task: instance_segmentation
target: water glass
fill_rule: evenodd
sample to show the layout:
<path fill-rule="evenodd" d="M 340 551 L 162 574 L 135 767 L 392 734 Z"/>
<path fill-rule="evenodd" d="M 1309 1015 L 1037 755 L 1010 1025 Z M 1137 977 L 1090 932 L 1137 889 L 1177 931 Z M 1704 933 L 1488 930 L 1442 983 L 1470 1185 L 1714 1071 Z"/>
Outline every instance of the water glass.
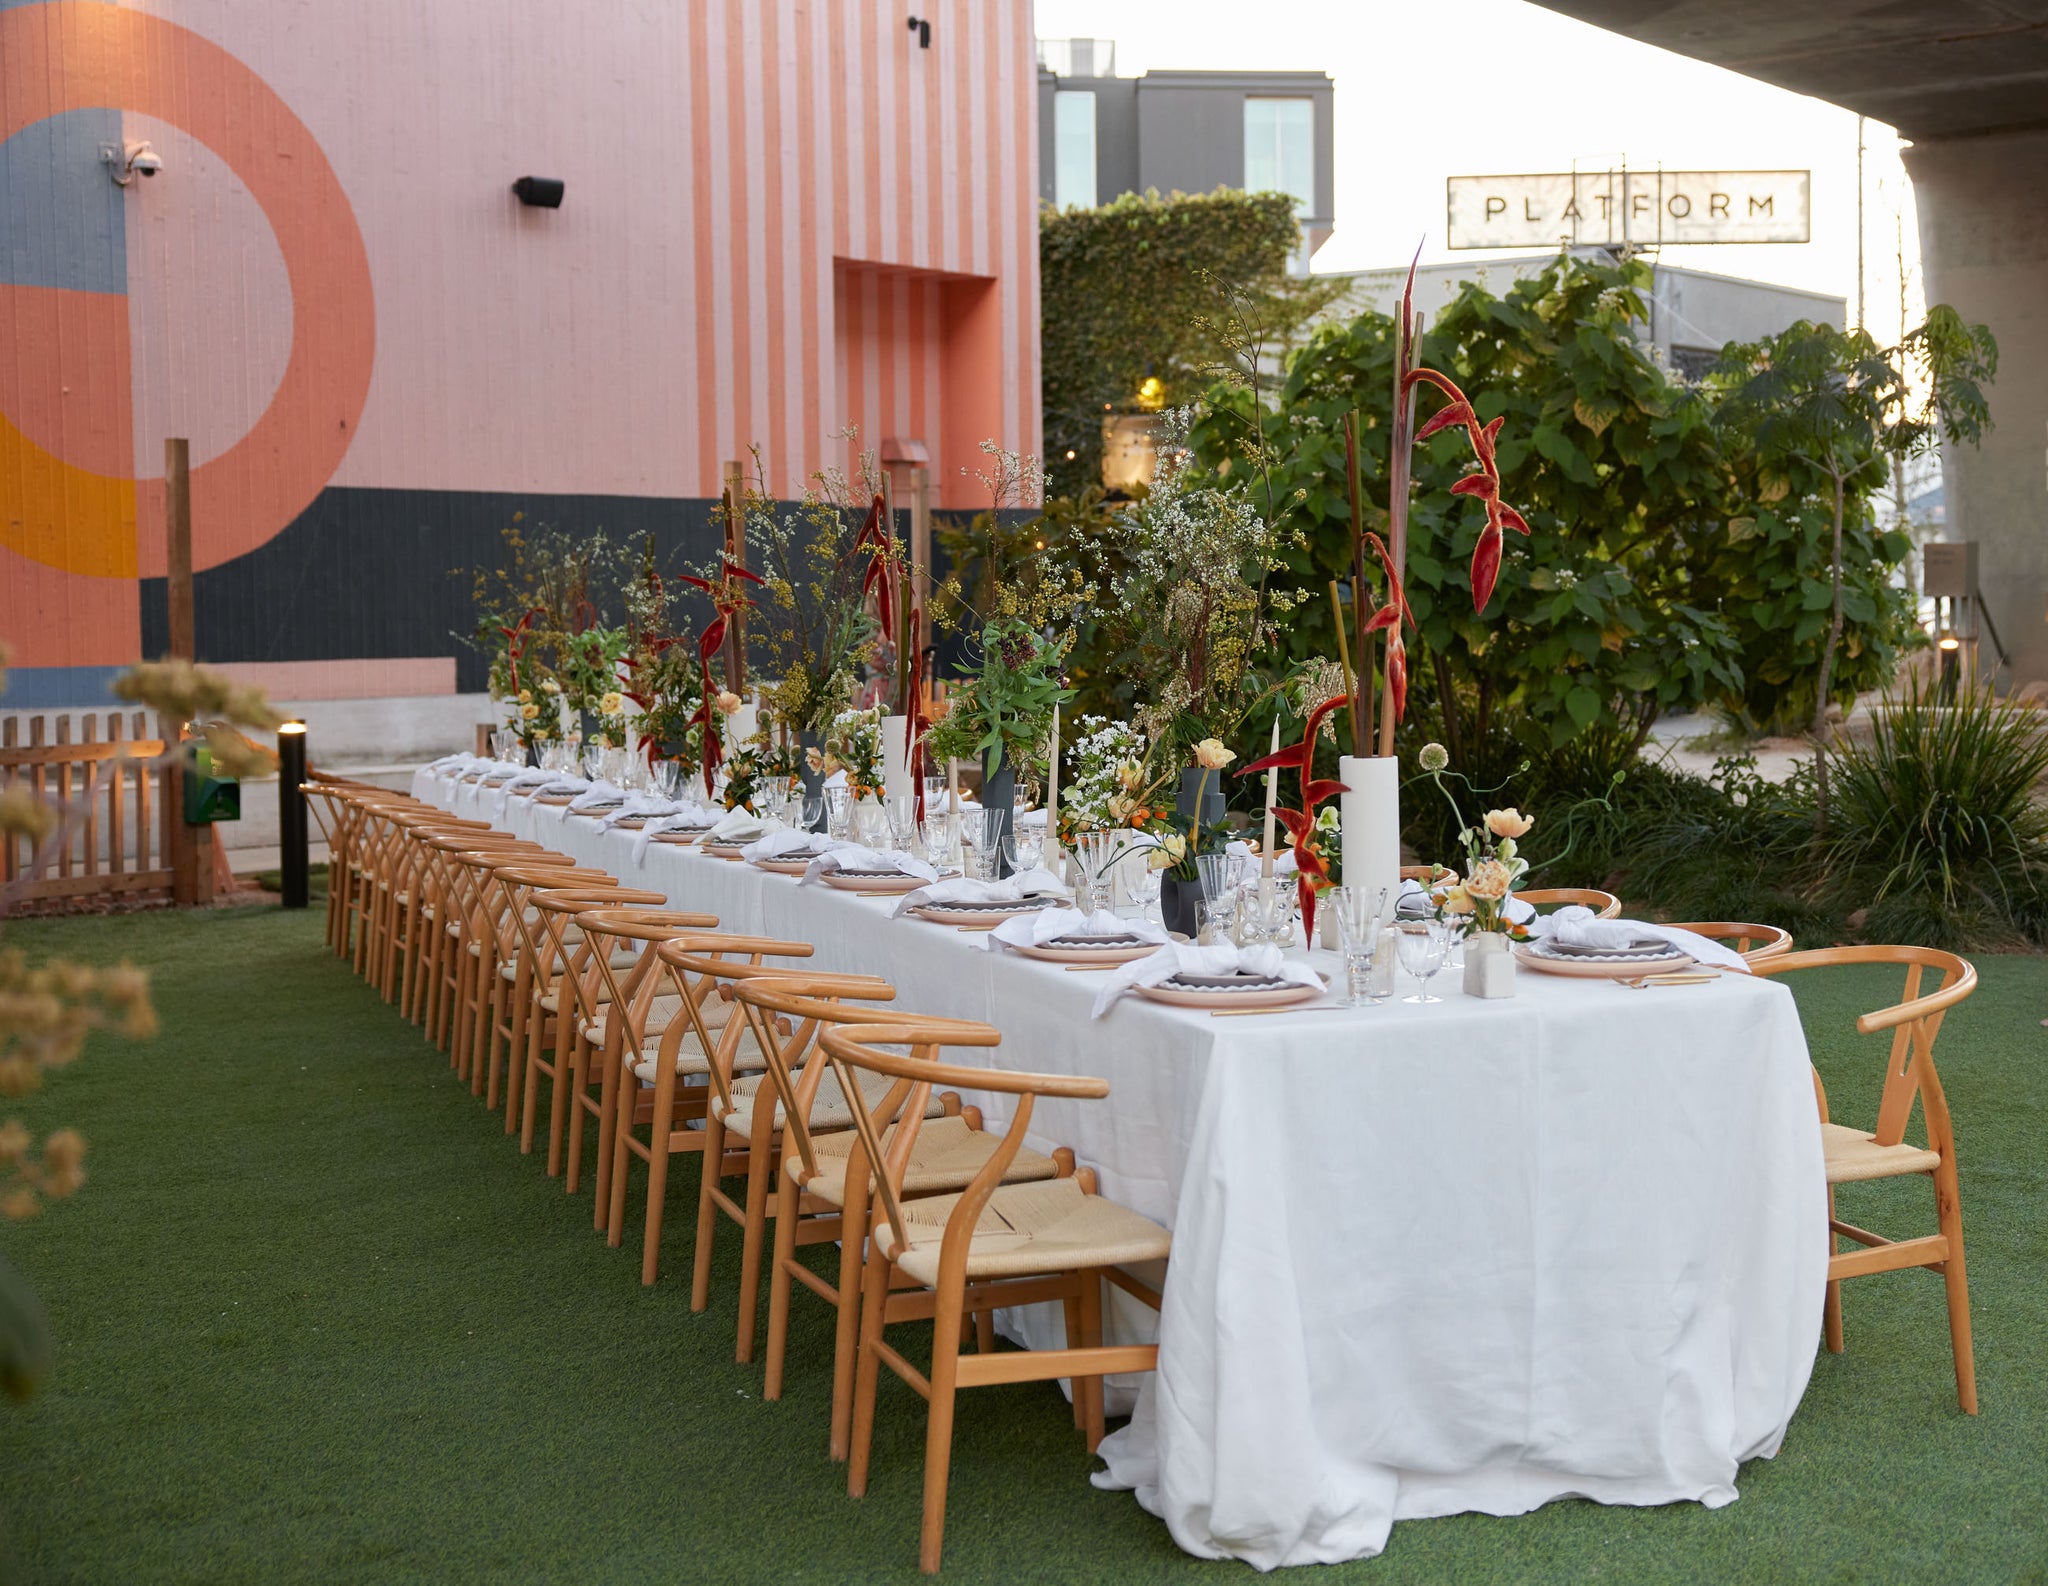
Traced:
<path fill-rule="evenodd" d="M 1116 864 L 1128 850 L 1133 840 L 1131 833 L 1122 829 L 1081 831 L 1075 834 L 1070 850 L 1081 869 L 1089 894 L 1090 912 L 1104 912 L 1110 910 L 1113 894 L 1113 872 Z"/>
<path fill-rule="evenodd" d="M 1402 999 L 1405 1003 L 1421 1005 L 1442 1003 L 1443 999 L 1430 994 L 1429 982 L 1443 966 L 1449 946 L 1449 934 L 1440 922 L 1433 920 L 1403 922 L 1398 929 L 1397 948 L 1401 967 L 1421 983 L 1420 990 Z"/>
<path fill-rule="evenodd" d="M 1024 871 L 1036 868 L 1043 863 L 1045 850 L 1045 827 L 1035 825 L 1028 827 L 1013 823 L 1012 835 L 1005 851 L 1015 871 Z"/>
<path fill-rule="evenodd" d="M 827 818 L 828 801 L 824 789 L 815 793 L 805 792 L 801 803 L 802 825 L 804 830 L 816 832 L 823 827 Z"/>
<path fill-rule="evenodd" d="M 1347 978 L 1347 1002 L 1354 1007 L 1382 1002 L 1392 989 L 1390 983 L 1382 989 L 1374 975 L 1388 890 L 1354 886 L 1334 888 L 1325 895 L 1324 906 L 1333 911 L 1338 922 Z"/>
<path fill-rule="evenodd" d="M 970 874 L 977 880 L 995 880 L 1000 867 L 998 862 L 1002 845 L 1014 821 L 1012 809 L 984 808 L 964 816 L 965 839 L 970 859 Z"/>
<path fill-rule="evenodd" d="M 845 840 L 849 839 L 853 810 L 853 800 L 850 787 L 827 787 L 825 792 L 827 827 L 828 835 L 835 840 Z"/>
<path fill-rule="evenodd" d="M 954 816 L 942 811 L 927 814 L 922 824 L 921 829 L 925 860 L 941 870 L 958 864 Z M 938 807 L 928 804 L 928 812 Z"/>

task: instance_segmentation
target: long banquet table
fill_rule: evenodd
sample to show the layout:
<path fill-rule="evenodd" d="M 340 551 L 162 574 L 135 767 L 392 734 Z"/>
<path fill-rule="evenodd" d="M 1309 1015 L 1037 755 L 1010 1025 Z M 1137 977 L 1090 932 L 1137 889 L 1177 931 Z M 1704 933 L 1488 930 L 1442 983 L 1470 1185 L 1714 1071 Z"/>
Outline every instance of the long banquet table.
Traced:
<path fill-rule="evenodd" d="M 1032 1143 L 1071 1145 L 1110 1195 L 1173 1228 L 1155 1374 L 1139 1378 L 1132 1421 L 1103 1442 L 1103 1486 L 1130 1487 L 1187 1551 L 1274 1567 L 1377 1554 L 1395 1520 L 1468 1511 L 1513 1515 L 1570 1494 L 1612 1503 L 1733 1502 L 1738 1464 L 1777 1452 L 1812 1369 L 1826 1275 L 1826 1204 L 1819 1125 L 1801 1025 L 1785 985 L 1746 977 L 1647 992 L 1524 972 L 1511 1001 L 1467 999 L 1442 975 L 1443 1004 L 1221 1020 L 1130 998 L 1091 1021 L 1101 977 L 987 950 L 984 937 L 890 913 L 891 901 L 848 895 L 657 841 L 635 861 L 633 833 L 422 770 L 415 795 L 562 850 L 740 930 L 811 941 L 819 968 L 885 975 L 905 1008 L 990 1021 L 1005 1037 L 983 1060 L 1021 1070 L 1094 1073 L 1111 1082 L 1108 1101 L 1040 1103 Z M 1151 1317 L 1115 1290 L 1115 1328 L 1149 1327 Z"/>

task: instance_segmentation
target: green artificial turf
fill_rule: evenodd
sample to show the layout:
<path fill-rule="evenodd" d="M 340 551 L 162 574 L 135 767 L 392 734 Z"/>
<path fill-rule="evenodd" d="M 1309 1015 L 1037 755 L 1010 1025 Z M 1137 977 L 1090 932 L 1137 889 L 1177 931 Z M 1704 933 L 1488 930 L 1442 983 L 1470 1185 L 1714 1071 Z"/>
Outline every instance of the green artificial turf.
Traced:
<path fill-rule="evenodd" d="M 663 1280 L 643 1291 L 634 1251 L 611 1251 L 591 1228 L 588 1190 L 573 1201 L 505 1136 L 419 1035 L 321 948 L 319 915 L 249 908 L 11 925 L 12 946 L 145 964 L 154 973 L 164 1033 L 146 1045 L 103 1040 L 20 1109 L 37 1129 L 75 1123 L 92 1141 L 84 1192 L 0 1237 L 50 1306 L 60 1345 L 55 1377 L 28 1407 L 0 1404 L 0 1519 L 17 1577 L 38 1581 L 842 1581 L 914 1578 L 923 1416 L 910 1391 L 885 1376 L 871 1496 L 853 1503 L 825 1453 L 829 1357 L 825 1308 L 799 1296 L 786 1398 L 763 1403 L 758 1370 L 733 1363 L 735 1237 L 721 1237 L 712 1308 L 693 1316 L 686 1300 L 696 1169 L 672 1182 Z M 1734 1506 L 1631 1509 L 1562 1501 L 1524 1518 L 1463 1517 L 1398 1524 L 1384 1556 L 1317 1575 L 1347 1581 L 2048 1581 L 2048 1352 L 2041 1161 L 2048 982 L 2041 959 L 1982 960 L 1983 988 L 1943 1029 L 1939 1057 L 1959 1127 L 1983 1415 L 1956 1410 L 1940 1280 L 1920 1272 L 1863 1280 L 1847 1291 L 1848 1355 L 1821 1359 L 1780 1458 L 1746 1468 Z M 1128 1494 L 1101 1492 L 1056 1388 L 1026 1385 L 968 1394 L 957 1433 L 944 1574 L 956 1583 L 1246 1579 L 1243 1566 L 1191 1560 Z M 1838 1116 L 1862 1117 L 1874 1103 L 1883 1047 L 1852 1031 L 1852 1013 L 1891 999 L 1893 979 L 1856 973 L 1802 988 L 1810 1038 Z M 1925 1181 L 1845 1191 L 1844 1215 L 1869 1226 L 1932 1230 Z"/>

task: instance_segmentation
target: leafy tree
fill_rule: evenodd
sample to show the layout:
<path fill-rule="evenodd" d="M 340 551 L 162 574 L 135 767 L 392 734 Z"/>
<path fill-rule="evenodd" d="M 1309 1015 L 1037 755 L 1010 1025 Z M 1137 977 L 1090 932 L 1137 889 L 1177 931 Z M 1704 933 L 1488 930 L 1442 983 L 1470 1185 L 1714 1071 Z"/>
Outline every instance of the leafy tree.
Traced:
<path fill-rule="evenodd" d="M 1902 461 L 1944 438 L 1951 443 L 1978 442 L 1991 421 L 1982 388 L 1996 373 L 1997 347 L 1987 327 L 1967 324 L 1947 305 L 1939 305 L 1898 346 L 1882 349 L 1866 330 L 1843 331 L 1802 321 L 1764 342 L 1731 345 L 1724 352 L 1719 374 L 1729 387 L 1718 411 L 1721 424 L 1741 444 L 1751 445 L 1762 465 L 1801 463 L 1823 475 L 1831 495 L 1830 614 L 1819 665 L 1811 730 L 1817 742 L 1824 739 L 1837 655 L 1848 611 L 1845 546 L 1848 525 L 1865 517 L 1867 497 L 1888 477 L 1887 460 Z M 1822 755 L 1815 822 L 1824 829 L 1827 816 L 1827 766 Z"/>
<path fill-rule="evenodd" d="M 1127 194 L 1095 209 L 1043 210 L 1040 217 L 1042 399 L 1045 444 L 1054 495 L 1076 497 L 1101 478 L 1104 411 L 1128 409 L 1148 376 L 1161 381 L 1160 401 L 1186 402 L 1238 356 L 1217 316 L 1220 292 L 1257 301 L 1278 351 L 1343 290 L 1334 282 L 1290 278 L 1285 269 L 1299 236 L 1290 196 L 1219 189 L 1206 195 Z"/>
<path fill-rule="evenodd" d="M 1505 418 L 1497 447 L 1503 496 L 1524 513 L 1533 532 L 1511 546 L 1486 612 L 1474 612 L 1469 567 L 1483 514 L 1450 489 L 1469 467 L 1469 447 L 1449 432 L 1417 447 L 1406 582 L 1421 640 L 1412 667 L 1432 683 L 1450 748 L 1491 736 L 1503 711 L 1525 717 L 1553 745 L 1604 723 L 1640 743 L 1659 713 L 1689 707 L 1738 687 L 1742 671 L 1729 626 L 1691 568 L 1723 532 L 1728 481 L 1706 403 L 1660 368 L 1637 337 L 1648 270 L 1562 258 L 1542 275 L 1517 283 L 1503 300 L 1469 285 L 1425 334 L 1421 361 L 1447 373 L 1471 394 L 1481 422 Z M 1387 427 L 1394 349 L 1392 320 L 1371 312 L 1319 331 L 1291 361 L 1274 410 L 1256 413 L 1249 393 L 1218 390 L 1195 442 L 1203 461 L 1224 472 L 1253 465 L 1245 437 L 1262 433 L 1276 457 L 1277 494 L 1290 501 L 1309 542 L 1288 571 L 1312 598 L 1286 639 L 1293 658 L 1336 653 L 1327 584 L 1351 576 L 1342 422 L 1347 412 L 1362 412 L 1361 466 L 1373 516 L 1386 513 Z"/>

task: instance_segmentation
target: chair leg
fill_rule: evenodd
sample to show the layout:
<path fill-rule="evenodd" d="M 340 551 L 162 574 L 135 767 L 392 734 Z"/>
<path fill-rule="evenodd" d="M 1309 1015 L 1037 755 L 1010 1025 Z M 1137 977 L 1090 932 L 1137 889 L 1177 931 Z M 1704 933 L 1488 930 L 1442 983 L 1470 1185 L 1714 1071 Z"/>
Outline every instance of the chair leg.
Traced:
<path fill-rule="evenodd" d="M 666 1106 L 657 1098 L 650 1135 L 648 1189 L 643 1238 L 642 1286 L 653 1285 L 658 1275 L 667 1176 L 671 1158 L 669 1143 L 674 1126 L 674 1098 L 672 1093 Z M 629 1120 L 622 1110 L 615 1126 L 623 1139 Z M 622 1192 L 615 1186 L 613 1194 L 623 1200 Z M 623 1172 L 624 1158 L 622 1153 L 618 1166 Z"/>
<path fill-rule="evenodd" d="M 1947 1299 L 1959 1403 L 1966 1413 L 1977 1415 L 1978 1407 L 1961 1216 L 1954 1164 L 1946 1162 L 1934 1174 L 1939 1222 L 1948 1243 L 1948 1253 L 1942 1267 Z"/>
<path fill-rule="evenodd" d="M 707 1112 L 694 1250 L 690 1305 L 693 1312 L 701 1312 L 707 1307 L 711 1266 L 719 1211 L 713 1198 L 720 1187 L 726 1132 L 723 1122 L 714 1111 Z"/>
<path fill-rule="evenodd" d="M 943 1538 L 957 1380 L 957 1372 L 962 1315 L 962 1294 L 955 1288 L 940 1291 L 935 1309 L 923 1494 L 923 1513 L 920 1540 L 920 1567 L 926 1575 L 939 1572 Z"/>
<path fill-rule="evenodd" d="M 863 1301 L 863 1249 L 866 1239 L 868 1202 L 865 1189 L 850 1187 L 841 1218 L 840 1261 L 836 1291 L 837 1301 L 829 1454 L 837 1462 L 849 1457 Z"/>
<path fill-rule="evenodd" d="M 1827 1284 L 1824 1305 L 1824 1340 L 1826 1348 L 1832 1353 L 1841 1354 L 1844 1350 L 1841 1301 L 1841 1279 L 1830 1279 Z M 1836 1254 L 1840 1240 L 1831 1227 L 1835 1217 L 1835 1191 L 1832 1185 L 1828 1189 L 1828 1214 L 1830 1221 L 1828 1248 L 1830 1259 Z"/>
<path fill-rule="evenodd" d="M 800 1211 L 801 1191 L 787 1172 L 777 1169 L 777 1207 L 770 1263 L 770 1281 L 767 1338 L 764 1365 L 763 1400 L 780 1400 L 783 1380 L 789 1305 L 793 1280 L 786 1264 L 795 1260 L 797 1223 Z"/>
<path fill-rule="evenodd" d="M 1084 1335 L 1083 1308 L 1078 1288 L 1063 1299 L 1064 1335 L 1069 1348 L 1079 1347 L 1079 1341 Z M 1075 1427 L 1085 1431 L 1085 1408 L 1078 1380 L 1070 1379 L 1071 1413 Z"/>
<path fill-rule="evenodd" d="M 848 1493 L 856 1498 L 865 1496 L 871 1448 L 880 1361 L 877 1346 L 881 1339 L 889 1289 L 891 1263 L 877 1253 L 869 1256 L 862 1270 L 860 1313 L 860 1344 L 853 1394 L 851 1434 L 848 1462 Z"/>
<path fill-rule="evenodd" d="M 753 1358 L 757 1327 L 761 1258 L 768 1215 L 769 1175 L 776 1169 L 772 1134 L 758 1127 L 748 1159 L 740 1293 L 738 1306 L 736 1359 L 739 1364 L 750 1364 Z M 757 1125 L 771 1117 L 766 1098 L 757 1098 Z"/>
<path fill-rule="evenodd" d="M 536 1010 L 536 1016 L 529 1018 L 526 1050 L 523 1060 L 524 1077 L 521 1104 L 521 1153 L 532 1153 L 537 1121 L 538 1092 L 546 1018 Z M 508 1105 L 508 1128 L 511 1123 Z"/>
<path fill-rule="evenodd" d="M 619 1248 L 622 1244 L 626 1200 L 632 1151 L 631 1119 L 627 1119 L 614 1131 L 613 1150 L 613 1165 L 608 1188 L 606 1232 L 608 1248 Z M 650 1132 L 650 1162 L 652 1153 L 652 1142 L 659 1136 Z"/>
<path fill-rule="evenodd" d="M 565 1191 L 573 1195 L 580 1188 L 580 1174 L 585 1136 L 584 1101 L 587 1095 L 589 1076 L 588 1064 L 594 1054 L 592 1049 L 578 1032 L 570 1035 L 571 1051 L 568 1061 L 566 1095 L 566 1156 Z"/>
<path fill-rule="evenodd" d="M 568 1027 L 570 1015 L 558 1014 L 550 1090 L 550 1135 L 548 1153 L 548 1174 L 558 1176 L 562 1170 L 572 1080 L 570 1047 L 575 1037 Z"/>
<path fill-rule="evenodd" d="M 1088 1452 L 1094 1453 L 1104 1434 L 1104 1379 L 1099 1375 L 1071 1380 L 1077 1404 L 1083 1407 L 1082 1421 Z M 1103 1281 L 1099 1270 L 1085 1270 L 1080 1275 L 1081 1348 L 1096 1348 L 1102 1345 L 1102 1313 Z"/>
<path fill-rule="evenodd" d="M 598 1149 L 595 1170 L 593 1225 L 595 1231 L 602 1233 L 607 1230 L 614 1138 L 620 1124 L 620 1107 L 626 1107 L 625 1122 L 629 1127 L 638 1092 L 637 1077 L 629 1085 L 624 1081 L 622 1053 L 608 1047 L 604 1049 L 591 1048 L 588 1061 L 599 1066 Z"/>

